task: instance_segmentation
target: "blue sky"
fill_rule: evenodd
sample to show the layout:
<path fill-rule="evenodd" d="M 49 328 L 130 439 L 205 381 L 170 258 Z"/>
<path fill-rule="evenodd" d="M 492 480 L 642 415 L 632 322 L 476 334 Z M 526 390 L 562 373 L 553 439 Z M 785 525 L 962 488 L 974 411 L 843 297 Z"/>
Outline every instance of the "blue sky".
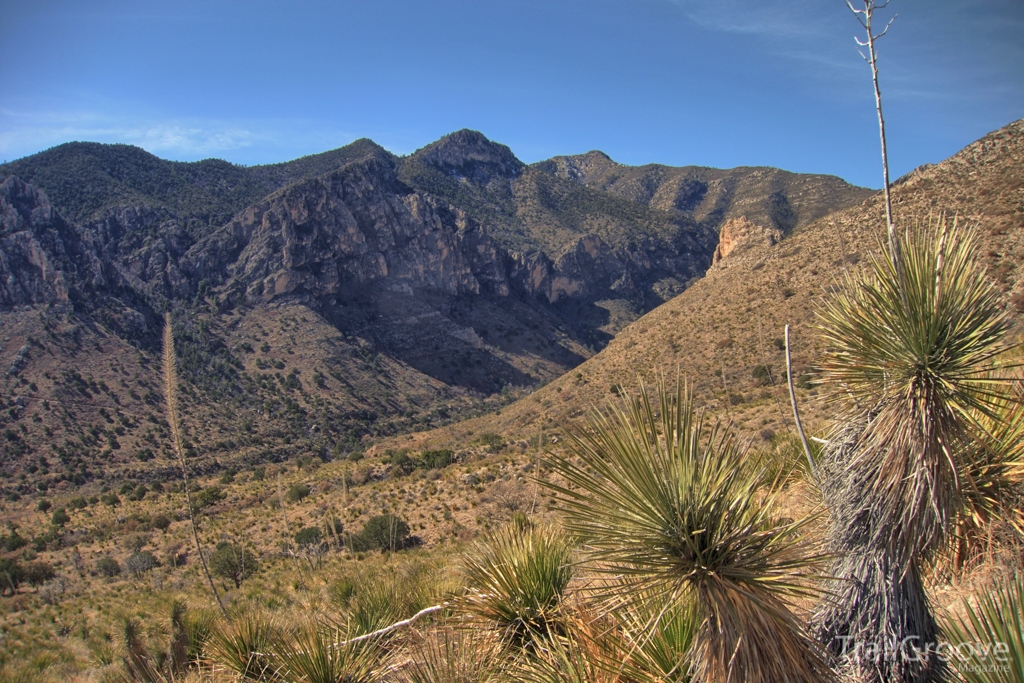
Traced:
<path fill-rule="evenodd" d="M 244 1 L 0 0 L 0 160 L 18 158 L 73 139 L 132 143 L 168 159 L 191 160 L 215 156 L 243 164 L 271 163 L 331 149 L 366 136 L 404 155 L 454 130 L 471 127 L 508 146 L 525 162 L 600 148 L 618 162 L 708 166 L 767 165 L 803 172 L 832 173 L 869 188 L 882 184 L 870 74 L 853 41 L 860 28 L 842 0 L 342 0 Z M 893 0 L 885 15 L 900 14 L 879 47 L 893 177 L 949 156 L 973 140 L 1024 115 L 1024 2 L 1020 0 Z"/>

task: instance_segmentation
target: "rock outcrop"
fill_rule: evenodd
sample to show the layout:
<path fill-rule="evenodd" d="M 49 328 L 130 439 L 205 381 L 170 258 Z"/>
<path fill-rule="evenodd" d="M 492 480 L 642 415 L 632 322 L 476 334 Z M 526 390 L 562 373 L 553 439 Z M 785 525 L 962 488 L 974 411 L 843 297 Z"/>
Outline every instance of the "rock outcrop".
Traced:
<path fill-rule="evenodd" d="M 722 225 L 719 242 L 713 257 L 713 264 L 722 260 L 740 246 L 758 244 L 769 246 L 776 244 L 782 237 L 782 231 L 777 228 L 761 226 L 751 221 L 744 216 L 728 220 Z"/>

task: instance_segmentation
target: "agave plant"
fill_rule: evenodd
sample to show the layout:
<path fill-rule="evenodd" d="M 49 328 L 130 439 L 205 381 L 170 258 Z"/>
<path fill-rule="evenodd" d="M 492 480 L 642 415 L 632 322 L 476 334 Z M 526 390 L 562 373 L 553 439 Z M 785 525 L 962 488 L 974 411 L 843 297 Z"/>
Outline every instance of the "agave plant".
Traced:
<path fill-rule="evenodd" d="M 1009 325 L 978 261 L 976 235 L 958 223 L 940 219 L 907 231 L 897 239 L 899 260 L 875 255 L 866 273 L 828 301 L 821 312 L 821 330 L 831 350 L 821 366 L 825 386 L 835 387 L 829 397 L 840 415 L 821 461 L 818 480 L 831 517 L 830 548 L 838 559 L 831 572 L 835 579 L 816 619 L 820 638 L 863 679 L 875 681 L 926 681 L 941 678 L 941 662 L 907 655 L 899 644 L 907 642 L 934 643 L 938 632 L 921 580 L 922 566 L 944 545 L 968 494 L 970 469 L 963 458 L 986 440 L 983 419 L 997 420 L 1007 381 L 990 372 L 994 361 L 1005 349 L 1002 342 Z"/>
<path fill-rule="evenodd" d="M 964 600 L 964 616 L 951 618 L 944 624 L 951 646 L 945 654 L 961 679 L 967 683 L 1024 683 L 1024 580 L 1018 575 L 1014 581 L 978 598 L 976 607 Z"/>
<path fill-rule="evenodd" d="M 561 499 L 569 530 L 583 540 L 596 572 L 629 579 L 624 601 L 642 602 L 651 599 L 693 610 L 699 624 L 684 665 L 700 681 L 828 681 L 832 675 L 826 661 L 790 609 L 791 599 L 809 594 L 808 580 L 816 558 L 804 552 L 798 535 L 804 521 L 783 520 L 774 508 L 778 489 L 762 489 L 762 473 L 753 466 L 726 429 L 706 429 L 695 413 L 692 393 L 682 384 L 673 393 L 661 381 L 656 404 L 641 384 L 638 396 L 624 398 L 624 405 L 592 413 L 587 429 L 572 437 L 572 456 L 551 456 L 549 464 L 565 481 L 564 485 L 549 485 Z M 617 595 L 623 584 L 612 582 Z"/>
<path fill-rule="evenodd" d="M 463 609 L 497 628 L 508 642 L 518 646 L 527 646 L 536 636 L 558 632 L 561 600 L 572 576 L 572 550 L 563 534 L 552 527 L 508 525 L 494 534 L 467 556 L 464 567 L 470 591 L 458 601 Z"/>

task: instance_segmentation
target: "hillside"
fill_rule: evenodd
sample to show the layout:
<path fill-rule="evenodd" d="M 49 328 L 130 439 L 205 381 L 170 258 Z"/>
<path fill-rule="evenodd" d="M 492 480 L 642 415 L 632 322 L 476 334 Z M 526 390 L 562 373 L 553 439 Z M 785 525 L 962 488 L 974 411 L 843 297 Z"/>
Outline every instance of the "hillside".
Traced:
<path fill-rule="evenodd" d="M 658 373 L 684 376 L 696 385 L 698 400 L 716 416 L 730 419 L 755 442 L 792 428 L 788 395 L 780 384 L 786 368 L 780 343 L 786 323 L 793 325 L 795 376 L 802 377 L 801 402 L 811 427 L 822 424 L 821 406 L 814 400 L 813 366 L 821 351 L 814 327 L 815 312 L 822 298 L 849 271 L 855 270 L 869 252 L 877 250 L 884 227 L 884 205 L 879 195 L 857 206 L 838 211 L 798 229 L 776 244 L 760 230 L 738 230 L 724 233 L 725 256 L 688 290 L 625 328 L 605 349 L 564 376 L 496 413 L 440 430 L 384 443 L 382 449 L 396 443 L 415 449 L 462 442 L 475 434 L 492 432 L 525 439 L 542 430 L 555 431 L 579 418 L 589 407 L 610 401 L 619 387 L 629 390 L 640 376 L 651 382 Z M 897 181 L 892 191 L 897 221 L 905 224 L 928 220 L 940 212 L 977 225 L 984 245 L 983 259 L 1021 327 L 1024 315 L 1024 121 L 1017 121 L 978 140 L 942 163 L 918 169 Z M 768 365 L 774 385 L 764 384 L 752 373 L 756 365 Z"/>

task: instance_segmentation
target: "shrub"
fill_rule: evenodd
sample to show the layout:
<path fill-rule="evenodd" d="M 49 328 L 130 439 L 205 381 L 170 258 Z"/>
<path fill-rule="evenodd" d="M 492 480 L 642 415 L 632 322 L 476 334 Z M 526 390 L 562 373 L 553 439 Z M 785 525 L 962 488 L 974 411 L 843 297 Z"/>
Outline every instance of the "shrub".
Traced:
<path fill-rule="evenodd" d="M 754 367 L 752 373 L 753 378 L 757 380 L 758 386 L 766 386 L 771 384 L 771 375 L 769 366 L 759 364 Z"/>
<path fill-rule="evenodd" d="M 143 573 L 150 571 L 159 565 L 155 556 L 150 551 L 139 551 L 132 554 L 125 562 L 125 569 L 139 578 Z"/>
<path fill-rule="evenodd" d="M 45 499 L 41 499 L 38 503 L 37 510 L 44 513 L 48 511 L 51 507 L 51 502 Z"/>
<path fill-rule="evenodd" d="M 41 561 L 34 561 L 25 565 L 24 570 L 24 580 L 34 586 L 40 586 L 52 579 L 56 576 L 53 566 L 48 563 Z"/>
<path fill-rule="evenodd" d="M 216 486 L 210 486 L 199 491 L 193 498 L 195 507 L 201 509 L 214 504 L 226 498 L 226 495 L 220 487 Z"/>
<path fill-rule="evenodd" d="M 374 516 L 366 523 L 361 533 L 349 538 L 348 543 L 351 550 L 358 552 L 377 549 L 384 551 L 394 551 L 406 547 L 409 540 L 410 527 L 405 521 L 391 513 Z"/>
<path fill-rule="evenodd" d="M 315 527 L 308 527 L 302 529 L 295 534 L 294 538 L 297 545 L 301 547 L 304 546 L 318 546 L 322 541 L 322 533 L 320 529 Z"/>
<path fill-rule="evenodd" d="M 101 496 L 100 500 L 106 505 L 111 507 L 115 507 L 120 505 L 121 501 L 118 495 L 112 491 L 106 493 Z"/>
<path fill-rule="evenodd" d="M 454 462 L 454 454 L 452 450 L 446 449 L 432 450 L 426 451 L 422 454 L 421 459 L 424 467 L 431 469 L 440 469 L 448 466 Z"/>
<path fill-rule="evenodd" d="M 152 526 L 162 532 L 166 532 L 172 522 L 170 518 L 162 514 L 157 514 L 152 520 Z"/>
<path fill-rule="evenodd" d="M 291 503 L 296 503 L 309 496 L 311 492 L 310 487 L 302 483 L 297 484 L 292 484 L 286 493 L 286 500 Z"/>
<path fill-rule="evenodd" d="M 254 574 L 258 569 L 258 561 L 251 551 L 241 546 L 221 541 L 209 558 L 209 569 L 213 574 L 223 578 L 232 580 L 237 588 L 241 586 L 243 581 Z"/>
<path fill-rule="evenodd" d="M 17 530 L 12 530 L 11 534 L 2 538 L 2 545 L 5 550 L 9 552 L 14 552 L 27 545 L 28 541 L 18 534 Z"/>
<path fill-rule="evenodd" d="M 51 518 L 51 525 L 58 527 L 62 527 L 71 521 L 70 517 L 64 508 L 58 508 L 53 514 Z"/>
<path fill-rule="evenodd" d="M 86 508 L 88 504 L 87 500 L 81 496 L 74 496 L 69 500 L 68 507 L 74 510 L 80 510 Z"/>
<path fill-rule="evenodd" d="M 97 571 L 102 575 L 109 578 L 119 575 L 121 572 L 121 568 L 118 562 L 109 556 L 104 556 L 97 561 L 96 566 Z"/>
<path fill-rule="evenodd" d="M 0 595 L 6 595 L 9 588 L 12 596 L 25 577 L 23 567 L 16 560 L 7 558 L 0 558 Z"/>

